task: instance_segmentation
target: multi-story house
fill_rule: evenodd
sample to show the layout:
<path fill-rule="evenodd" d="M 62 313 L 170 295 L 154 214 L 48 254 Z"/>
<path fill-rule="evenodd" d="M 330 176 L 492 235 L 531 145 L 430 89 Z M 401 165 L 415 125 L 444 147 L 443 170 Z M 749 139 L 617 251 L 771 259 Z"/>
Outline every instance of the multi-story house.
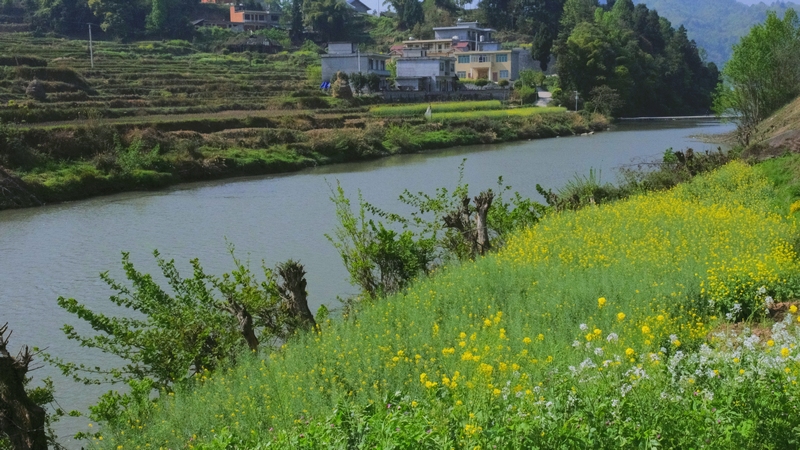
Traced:
<path fill-rule="evenodd" d="M 271 27 L 279 25 L 281 15 L 281 11 L 259 10 L 249 10 L 240 8 L 232 5 L 230 8 L 230 21 L 234 23 L 242 23 L 246 29 L 253 27 L 263 27 L 261 28 Z"/>
<path fill-rule="evenodd" d="M 365 75 L 372 73 L 378 75 L 381 79 L 382 88 L 386 86 L 386 78 L 390 77 L 390 72 L 386 69 L 386 64 L 390 57 L 388 54 L 383 54 L 371 52 L 360 52 L 355 44 L 348 42 L 334 42 L 329 44 L 327 54 L 321 55 L 322 71 L 322 81 L 332 83 L 335 79 L 336 73 L 341 71 L 347 74 L 356 73 L 361 73 Z"/>
<path fill-rule="evenodd" d="M 437 92 L 447 92 L 455 90 L 455 58 L 447 56 L 434 56 L 428 55 L 426 50 L 418 49 L 405 49 L 403 57 L 396 60 L 396 72 L 395 83 L 396 87 L 402 90 Z"/>
<path fill-rule="evenodd" d="M 513 81 L 519 78 L 519 62 L 520 50 L 501 50 L 499 44 L 495 48 L 485 47 L 484 50 L 477 51 L 461 52 L 456 54 L 456 74 L 460 80 L 468 80 L 487 79 L 496 82 L 503 80 Z"/>
<path fill-rule="evenodd" d="M 443 56 L 456 58 L 456 73 L 459 79 L 475 80 L 482 78 L 497 82 L 505 79 L 511 81 L 516 80 L 519 75 L 519 58 L 520 50 L 502 50 L 500 44 L 492 40 L 493 29 L 480 27 L 478 22 L 463 22 L 459 20 L 455 26 L 433 28 L 435 40 L 422 40 L 410 39 L 403 42 L 403 48 L 425 51 L 429 57 Z"/>

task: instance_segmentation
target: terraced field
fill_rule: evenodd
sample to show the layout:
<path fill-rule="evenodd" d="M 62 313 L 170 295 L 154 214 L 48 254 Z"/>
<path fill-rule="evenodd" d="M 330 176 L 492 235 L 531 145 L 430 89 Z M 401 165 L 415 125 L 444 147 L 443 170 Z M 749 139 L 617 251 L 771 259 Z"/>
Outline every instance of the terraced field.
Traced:
<path fill-rule="evenodd" d="M 582 116 L 544 108 L 511 117 L 498 102 L 463 102 L 455 105 L 439 104 L 436 109 L 464 111 L 441 123 L 430 123 L 419 114 L 374 116 L 367 107 L 381 99 L 367 95 L 346 100 L 330 97 L 318 89 L 320 56 L 306 51 L 270 55 L 209 53 L 186 41 L 121 43 L 96 41 L 92 68 L 87 41 L 32 36 L 27 33 L 0 33 L 0 167 L 18 192 L 0 199 L 0 209 L 77 199 L 123 191 L 153 189 L 180 182 L 291 171 L 314 165 L 376 158 L 387 155 L 457 146 L 575 134 L 607 128 L 606 118 L 589 114 Z"/>
<path fill-rule="evenodd" d="M 5 56 L 31 56 L 41 58 L 46 67 L 0 65 L 0 118 L 6 122 L 33 123 L 156 115 L 209 113 L 228 110 L 255 110 L 312 107 L 327 107 L 328 103 L 315 97 L 312 90 L 287 99 L 287 94 L 309 87 L 305 68 L 318 64 L 318 58 L 308 54 L 252 55 L 223 55 L 202 53 L 186 41 L 124 43 L 94 42 L 95 65 L 92 69 L 87 41 L 34 37 L 28 34 L 0 34 L 0 47 Z M 34 77 L 42 82 L 48 94 L 47 102 L 30 102 L 25 90 Z"/>

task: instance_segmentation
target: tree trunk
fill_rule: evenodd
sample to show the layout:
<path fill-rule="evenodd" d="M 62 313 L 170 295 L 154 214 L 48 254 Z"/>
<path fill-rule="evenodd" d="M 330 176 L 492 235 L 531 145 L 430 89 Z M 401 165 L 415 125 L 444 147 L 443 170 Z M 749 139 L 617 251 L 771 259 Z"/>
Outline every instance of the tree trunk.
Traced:
<path fill-rule="evenodd" d="M 25 389 L 25 378 L 32 360 L 32 356 L 27 346 L 14 359 L 7 350 L 8 339 L 11 333 L 6 334 L 7 324 L 0 328 L 0 433 L 7 436 L 15 450 L 47 450 L 47 439 L 45 429 L 46 414 L 44 409 L 35 403 L 29 398 Z"/>
<path fill-rule="evenodd" d="M 248 345 L 249 349 L 254 352 L 258 352 L 259 341 L 255 334 L 252 316 L 244 305 L 241 304 L 232 298 L 228 298 L 228 305 L 226 308 L 238 321 L 240 331 Z"/>
<path fill-rule="evenodd" d="M 471 213 L 469 205 L 470 201 L 469 197 L 465 196 L 462 200 L 462 203 L 458 210 L 452 211 L 443 219 L 447 227 L 456 229 L 461 233 L 464 241 L 469 247 L 470 251 L 470 255 L 474 256 L 476 249 L 475 231 L 472 226 L 471 219 Z"/>
<path fill-rule="evenodd" d="M 308 305 L 306 288 L 307 284 L 304 268 L 300 263 L 290 260 L 278 266 L 278 273 L 284 281 L 278 288 L 279 292 L 289 312 L 297 322 L 299 327 L 307 330 L 312 329 L 317 325 Z"/>
<path fill-rule="evenodd" d="M 487 215 L 493 201 L 493 192 L 490 190 L 483 192 L 473 199 L 476 206 L 475 229 L 475 247 L 480 255 L 484 255 L 491 247 L 488 232 L 488 228 Z"/>

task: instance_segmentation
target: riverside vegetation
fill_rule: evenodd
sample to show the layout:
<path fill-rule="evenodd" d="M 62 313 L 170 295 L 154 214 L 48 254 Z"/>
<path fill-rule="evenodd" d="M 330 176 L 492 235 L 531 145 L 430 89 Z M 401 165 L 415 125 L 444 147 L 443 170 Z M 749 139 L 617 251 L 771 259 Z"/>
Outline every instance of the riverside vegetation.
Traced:
<path fill-rule="evenodd" d="M 0 149 L 0 162 L 27 191 L 46 204 L 127 190 L 156 188 L 180 182 L 233 176 L 284 172 L 327 163 L 368 159 L 388 155 L 454 146 L 576 134 L 605 129 L 609 123 L 602 114 L 573 114 L 557 108 L 524 108 L 505 111 L 498 102 L 468 102 L 434 105 L 434 120 L 428 123 L 414 108 L 386 107 L 394 113 L 388 118 L 365 107 L 376 100 L 368 96 L 345 100 L 325 96 L 313 87 L 318 86 L 319 58 L 311 43 L 308 49 L 290 54 L 237 56 L 205 53 L 186 41 L 128 43 L 96 43 L 96 70 L 89 68 L 79 41 L 0 34 L 4 49 L 26 57 L 9 56 L 0 60 L 4 80 L 0 88 Z M 47 96 L 43 101 L 29 99 L 24 92 L 35 77 Z M 20 202 L 3 202 L 2 207 L 20 206 Z"/>
<path fill-rule="evenodd" d="M 386 297 L 351 304 L 339 320 L 318 313 L 316 330 L 289 338 L 280 348 L 240 357 L 235 367 L 201 370 L 182 383 L 171 385 L 154 401 L 150 396 L 151 382 L 135 382 L 131 395 L 109 398 L 91 410 L 104 427 L 91 435 L 98 448 L 443 448 L 560 448 L 580 445 L 688 448 L 789 448 L 797 445 L 800 320 L 794 300 L 800 289 L 796 243 L 798 202 L 789 205 L 782 193 L 793 191 L 779 176 L 783 164 L 752 166 L 733 162 L 668 190 L 644 192 L 630 183 L 616 189 L 616 201 L 606 203 L 595 193 L 612 189 L 584 182 L 584 207 L 555 209 L 505 237 L 505 245 L 497 252 L 462 264 L 450 258 L 435 266 L 430 274 Z M 582 196 L 572 188 L 564 197 Z"/>

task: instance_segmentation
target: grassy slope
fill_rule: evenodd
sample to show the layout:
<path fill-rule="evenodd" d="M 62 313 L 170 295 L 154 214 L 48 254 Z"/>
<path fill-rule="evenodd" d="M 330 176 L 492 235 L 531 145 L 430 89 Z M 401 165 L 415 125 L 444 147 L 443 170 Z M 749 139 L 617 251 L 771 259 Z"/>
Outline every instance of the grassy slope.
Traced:
<path fill-rule="evenodd" d="M 327 322 L 319 335 L 304 336 L 264 360 L 256 359 L 232 370 L 202 377 L 195 392 L 181 392 L 158 406 L 142 404 L 143 424 L 133 418 L 116 429 L 106 428 L 102 448 L 140 448 L 149 447 L 248 448 L 478 448 L 563 448 L 661 445 L 670 448 L 780 448 L 794 438 L 800 422 L 797 412 L 798 328 L 791 313 L 785 331 L 780 326 L 760 339 L 741 341 L 750 334 L 709 334 L 723 328 L 719 316 L 739 304 L 744 314 L 760 306 L 765 296 L 794 299 L 800 289 L 797 257 L 790 243 L 797 233 L 795 220 L 775 208 L 774 189 L 758 170 L 734 163 L 668 192 L 643 195 L 621 202 L 547 217 L 535 227 L 519 232 L 500 253 L 461 266 L 444 268 L 401 294 L 363 307 L 344 322 Z"/>

